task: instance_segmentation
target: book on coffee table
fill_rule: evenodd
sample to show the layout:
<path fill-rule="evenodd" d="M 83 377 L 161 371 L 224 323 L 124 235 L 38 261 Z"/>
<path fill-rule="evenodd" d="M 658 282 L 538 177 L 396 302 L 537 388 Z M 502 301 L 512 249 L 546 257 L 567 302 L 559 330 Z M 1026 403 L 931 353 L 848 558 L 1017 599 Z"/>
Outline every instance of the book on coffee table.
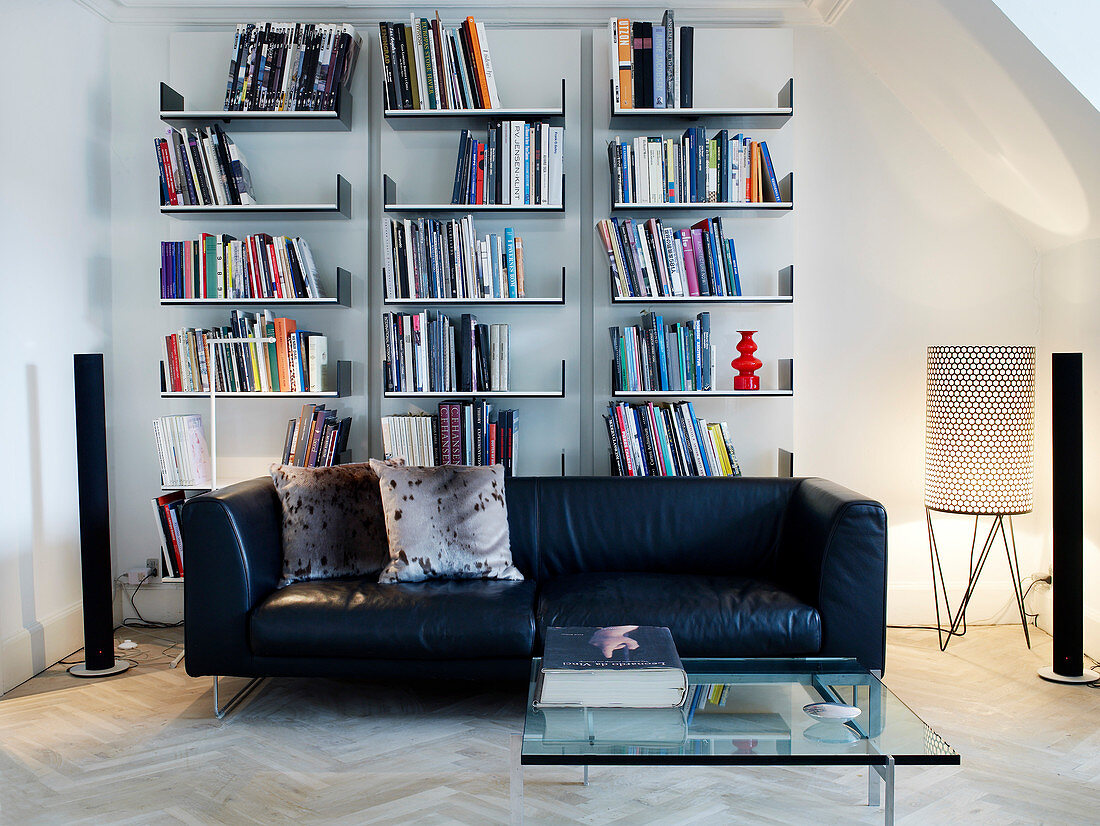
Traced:
<path fill-rule="evenodd" d="M 552 627 L 547 629 L 541 668 L 537 680 L 534 704 L 539 707 L 557 707 L 668 708 L 682 705 L 687 689 L 687 678 L 668 627 L 622 625 L 596 628 Z"/>

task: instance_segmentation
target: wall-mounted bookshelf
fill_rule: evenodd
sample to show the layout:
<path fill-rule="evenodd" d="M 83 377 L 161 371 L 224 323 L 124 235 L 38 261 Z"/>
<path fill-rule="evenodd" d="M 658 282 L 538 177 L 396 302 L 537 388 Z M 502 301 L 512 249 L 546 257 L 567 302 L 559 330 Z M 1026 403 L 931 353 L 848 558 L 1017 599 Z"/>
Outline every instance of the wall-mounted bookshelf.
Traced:
<path fill-rule="evenodd" d="M 479 213 L 522 214 L 526 215 L 565 214 L 565 176 L 563 171 L 562 182 L 562 197 L 563 201 L 562 205 L 539 204 L 481 204 L 399 203 L 397 195 L 397 183 L 387 175 L 383 175 L 383 199 L 384 211 L 390 213 Z"/>
<path fill-rule="evenodd" d="M 529 296 L 513 298 L 385 298 L 383 303 L 388 306 L 506 306 L 524 307 L 529 306 L 564 306 L 566 302 L 565 292 L 566 276 L 566 267 L 562 267 L 560 292 L 558 296 Z"/>
<path fill-rule="evenodd" d="M 547 121 L 556 126 L 565 121 L 565 96 L 566 80 L 562 77 L 560 105 L 551 107 L 505 107 L 478 109 L 384 109 L 384 116 L 393 128 L 416 129 L 448 129 L 474 127 L 498 120 Z M 381 98 L 385 101 L 386 93 L 383 85 Z"/>
<path fill-rule="evenodd" d="M 566 398 L 566 363 L 563 359 L 561 363 L 561 380 L 560 389 L 548 390 L 510 390 L 506 391 L 450 392 L 418 391 L 384 391 L 384 397 L 397 399 L 434 398 L 460 399 L 464 400 L 481 399 L 555 399 Z"/>
<path fill-rule="evenodd" d="M 256 111 L 190 110 L 186 108 L 184 97 L 163 81 L 160 85 L 160 120 L 177 128 L 193 128 L 216 122 L 232 124 L 234 131 L 267 131 L 278 129 L 289 131 L 346 131 L 351 129 L 352 105 L 352 94 L 342 84 L 338 87 L 335 110 Z"/>
<path fill-rule="evenodd" d="M 688 108 L 676 107 L 660 109 L 646 108 L 619 108 L 614 105 L 615 94 L 614 80 L 611 81 L 610 93 L 612 101 L 610 123 L 612 128 L 628 126 L 638 128 L 647 123 L 660 123 L 686 121 L 696 121 L 704 119 L 719 119 L 728 124 L 742 128 L 757 128 L 774 129 L 781 128 L 793 116 L 793 77 L 779 90 L 776 107 L 694 107 Z"/>
<path fill-rule="evenodd" d="M 778 290 L 776 295 L 698 296 L 616 296 L 612 290 L 611 304 L 621 304 L 646 306 L 651 305 L 711 305 L 773 305 L 790 304 L 794 302 L 793 283 L 793 265 L 781 269 L 778 276 Z"/>
<path fill-rule="evenodd" d="M 279 306 L 351 307 L 351 274 L 342 268 L 336 268 L 336 295 L 322 298 L 192 298 L 160 299 L 160 304 L 166 306 Z"/>
<path fill-rule="evenodd" d="M 303 219 L 314 218 L 351 218 L 351 185 L 341 175 L 337 175 L 336 192 L 334 201 L 330 203 L 296 203 L 241 205 L 237 204 L 217 205 L 162 205 L 160 209 L 161 213 L 181 218 L 207 218 L 212 215 L 232 216 L 236 218 L 262 218 L 277 217 Z"/>

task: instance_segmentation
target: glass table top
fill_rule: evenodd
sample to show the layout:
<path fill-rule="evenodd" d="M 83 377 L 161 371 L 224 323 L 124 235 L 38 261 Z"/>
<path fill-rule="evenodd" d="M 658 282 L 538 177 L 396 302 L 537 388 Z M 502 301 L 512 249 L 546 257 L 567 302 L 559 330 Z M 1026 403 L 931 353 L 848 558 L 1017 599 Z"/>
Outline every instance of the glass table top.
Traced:
<path fill-rule="evenodd" d="M 533 708 L 534 690 L 541 659 L 535 658 L 532 667 L 521 758 L 525 765 L 599 764 L 811 764 L 883 765 L 892 757 L 896 765 L 958 764 L 960 755 L 857 660 L 836 658 L 756 659 L 682 659 L 690 683 L 683 707 L 665 709 L 575 708 Z M 805 713 L 804 706 L 821 702 L 837 702 L 858 707 L 862 712 L 849 722 L 822 722 Z"/>

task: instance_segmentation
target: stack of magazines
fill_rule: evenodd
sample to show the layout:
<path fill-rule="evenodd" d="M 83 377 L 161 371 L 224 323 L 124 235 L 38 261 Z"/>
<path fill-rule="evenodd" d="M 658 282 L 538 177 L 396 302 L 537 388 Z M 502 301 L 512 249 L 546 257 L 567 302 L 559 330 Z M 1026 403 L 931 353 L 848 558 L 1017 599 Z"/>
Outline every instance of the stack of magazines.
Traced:
<path fill-rule="evenodd" d="M 687 690 L 687 677 L 677 652 L 670 630 L 665 627 L 622 625 L 596 628 L 552 627 L 547 629 L 541 668 L 536 680 L 535 701 L 536 707 L 587 707 L 666 708 L 682 706 Z"/>

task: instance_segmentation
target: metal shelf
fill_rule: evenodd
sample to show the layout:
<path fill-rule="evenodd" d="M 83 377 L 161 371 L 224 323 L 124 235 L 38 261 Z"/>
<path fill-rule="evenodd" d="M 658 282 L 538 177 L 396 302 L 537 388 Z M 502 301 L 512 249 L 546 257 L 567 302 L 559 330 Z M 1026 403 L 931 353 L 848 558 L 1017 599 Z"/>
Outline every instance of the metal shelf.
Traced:
<path fill-rule="evenodd" d="M 794 302 L 793 285 L 793 265 L 781 269 L 778 276 L 778 295 L 701 296 L 616 296 L 612 291 L 611 304 L 647 305 L 656 304 L 689 304 L 760 305 L 789 304 Z"/>
<path fill-rule="evenodd" d="M 721 119 L 743 127 L 760 128 L 780 128 L 793 116 L 793 77 L 779 90 L 776 107 L 703 107 L 654 109 L 650 108 L 620 108 L 614 106 L 614 79 L 610 80 L 611 106 L 610 123 L 612 127 L 619 125 L 637 125 L 643 122 L 693 121 L 705 119 Z"/>
<path fill-rule="evenodd" d="M 324 398 L 339 398 L 351 396 L 351 361 L 337 361 L 337 390 L 312 392 L 304 391 L 293 392 L 233 391 L 220 391 L 213 394 L 215 398 Z M 181 399 L 210 399 L 212 394 L 208 391 L 167 391 L 161 390 L 161 398 Z"/>
<path fill-rule="evenodd" d="M 190 298 L 160 299 L 160 305 L 193 306 L 219 305 L 224 306 L 334 306 L 351 307 L 351 282 L 350 273 L 342 268 L 337 268 L 337 293 L 336 297 L 313 298 Z"/>
<path fill-rule="evenodd" d="M 399 391 L 385 391 L 383 395 L 387 398 L 444 398 L 467 399 L 520 398 L 565 398 L 565 386 L 566 362 L 562 359 L 561 366 L 561 389 L 541 391 L 534 390 L 465 392 Z"/>
<path fill-rule="evenodd" d="M 493 120 L 550 120 L 563 121 L 565 117 L 565 78 L 561 79 L 561 102 L 559 107 L 508 107 L 481 109 L 384 109 L 384 116 L 393 128 L 423 128 L 427 126 L 442 130 L 469 125 L 477 126 Z M 386 99 L 386 89 L 383 83 L 382 100 Z"/>
<path fill-rule="evenodd" d="M 715 210 L 735 212 L 759 212 L 773 213 L 793 210 L 793 173 L 788 173 L 779 183 L 782 200 L 778 202 L 696 202 L 657 203 L 611 202 L 611 211 L 616 212 L 673 211 L 701 211 L 705 212 Z"/>
<path fill-rule="evenodd" d="M 244 218 L 276 216 L 306 218 L 351 217 L 351 187 L 347 180 L 338 174 L 335 203 L 304 203 L 240 205 L 161 205 L 160 213 L 183 218 L 197 217 L 204 218 L 211 215 L 223 215 Z"/>
<path fill-rule="evenodd" d="M 463 204 L 419 203 L 397 203 L 396 184 L 388 175 L 383 175 L 383 199 L 384 211 L 390 213 L 420 213 L 429 212 L 531 214 L 536 215 L 544 214 L 563 215 L 565 211 L 565 174 L 563 170 L 562 179 L 562 205 L 536 204 Z"/>
<path fill-rule="evenodd" d="M 335 111 L 266 111 L 186 110 L 183 96 L 162 81 L 160 85 L 160 120 L 178 128 L 192 128 L 215 122 L 231 123 L 235 131 L 270 130 L 274 128 L 290 131 L 347 131 L 351 129 L 352 101 L 351 93 L 342 84 L 338 87 Z"/>
<path fill-rule="evenodd" d="M 723 389 L 706 391 L 696 390 L 678 391 L 642 390 L 632 391 L 613 390 L 610 394 L 612 398 L 633 400 L 664 400 L 708 398 L 777 397 L 793 397 L 793 359 L 778 359 L 778 387 L 758 390 L 743 390 Z"/>
<path fill-rule="evenodd" d="M 562 270 L 560 295 L 556 297 L 491 298 L 385 298 L 383 304 L 390 306 L 541 306 L 551 305 L 564 306 L 566 302 L 565 292 L 566 269 L 563 265 Z"/>

